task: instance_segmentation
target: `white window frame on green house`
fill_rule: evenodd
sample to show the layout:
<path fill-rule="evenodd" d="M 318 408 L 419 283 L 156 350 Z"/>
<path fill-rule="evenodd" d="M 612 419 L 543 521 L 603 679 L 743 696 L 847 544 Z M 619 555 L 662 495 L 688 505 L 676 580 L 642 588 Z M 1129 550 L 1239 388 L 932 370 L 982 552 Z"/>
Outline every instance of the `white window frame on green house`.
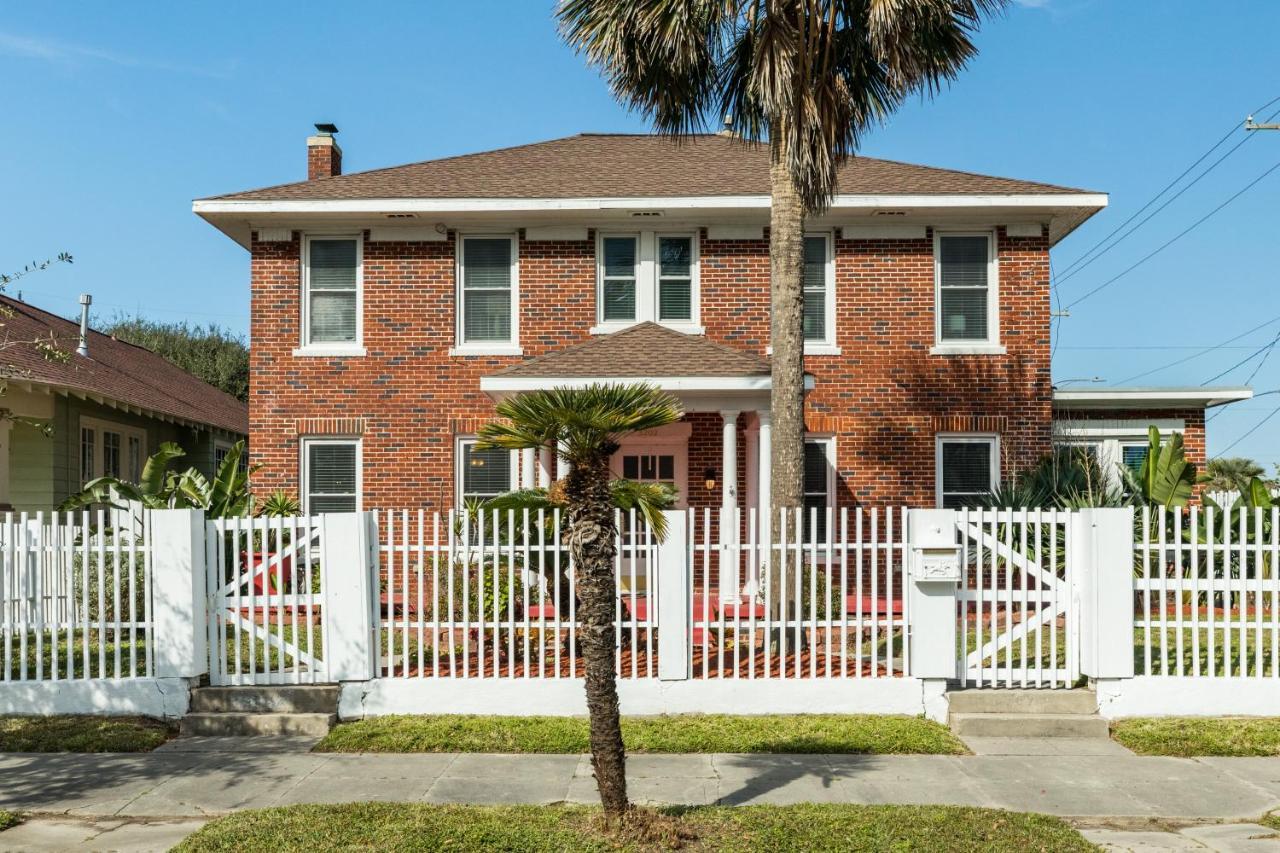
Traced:
<path fill-rule="evenodd" d="M 367 353 L 363 345 L 363 295 L 364 291 L 363 248 L 363 233 L 317 233 L 303 233 L 301 249 L 302 280 L 301 297 L 302 315 L 301 319 L 302 335 L 299 347 L 292 352 L 296 356 L 362 356 Z M 353 241 L 355 245 L 355 320 L 354 339 L 350 341 L 313 341 L 312 322 L 312 305 L 313 295 L 318 292 L 326 292 L 326 288 L 314 288 L 311 279 L 311 248 L 313 241 L 335 241 L 340 240 Z"/>
<path fill-rule="evenodd" d="M 81 480 L 81 485 L 95 479 L 107 475 L 105 452 L 106 441 L 105 434 L 109 432 L 119 436 L 119 469 L 113 475 L 127 482 L 138 482 L 147 458 L 147 434 L 145 429 L 95 417 L 81 416 L 79 422 L 78 438 L 76 449 Z M 92 471 L 85 472 L 84 439 L 86 430 L 91 430 L 94 434 L 91 463 Z M 130 439 L 137 441 L 136 459 L 131 459 Z"/>
<path fill-rule="evenodd" d="M 1110 484 L 1119 489 L 1123 484 L 1120 467 L 1124 465 L 1123 456 L 1125 448 L 1149 446 L 1149 427 L 1155 426 L 1163 441 L 1185 432 L 1185 420 L 1176 418 L 1158 418 L 1154 419 L 1103 419 L 1055 420 L 1054 425 L 1054 444 L 1058 446 L 1091 446 L 1096 448 L 1099 464 Z"/>
<path fill-rule="evenodd" d="M 994 355 L 1005 354 L 1006 348 L 1000 344 L 1000 319 L 999 306 L 1000 300 L 998 255 L 996 233 L 992 230 L 958 230 L 952 231 L 935 229 L 933 235 L 935 342 L 930 353 L 936 355 Z M 947 334 L 943 305 L 944 286 L 943 281 L 942 242 L 949 238 L 985 238 L 987 242 L 986 311 L 986 336 L 980 339 L 952 337 Z M 946 289 L 959 289 L 955 285 Z"/>
<path fill-rule="evenodd" d="M 668 328 L 688 334 L 705 334 L 705 329 L 700 324 L 700 259 L 698 230 L 670 230 L 596 231 L 596 325 L 589 330 L 593 334 L 607 334 L 647 321 L 658 323 Z M 605 319 L 606 302 L 604 296 L 607 280 L 605 262 L 605 241 L 630 238 L 635 243 L 635 260 L 633 269 L 634 291 L 634 311 L 631 317 Z M 661 288 L 664 280 L 683 281 L 684 276 L 663 275 L 659 246 L 663 239 L 689 240 L 690 252 L 689 281 L 690 312 L 688 318 L 665 318 L 661 316 Z M 626 276 L 614 276 L 615 280 L 627 280 Z"/>
<path fill-rule="evenodd" d="M 988 491 L 997 488 L 1000 482 L 1001 471 L 1000 448 L 1001 443 L 999 433 L 938 433 L 935 437 L 935 500 L 937 508 L 945 508 L 945 498 L 949 495 L 976 496 L 986 492 L 946 490 L 944 480 L 944 458 L 945 446 L 949 444 L 985 444 L 990 446 L 989 469 L 989 480 Z"/>
<path fill-rule="evenodd" d="M 473 448 L 478 440 L 475 435 L 455 437 L 455 490 L 456 507 L 461 509 L 465 506 L 468 494 L 481 494 L 467 492 L 465 476 L 469 457 L 469 448 Z M 484 497 L 491 497 L 516 488 L 519 468 L 519 459 L 516 451 L 507 451 L 509 459 L 509 468 L 507 489 L 489 494 L 485 492 Z"/>
<path fill-rule="evenodd" d="M 519 264 L 519 235 L 508 231 L 496 232 L 477 232 L 457 234 L 455 254 L 455 268 L 456 288 L 455 293 L 456 317 L 455 344 L 449 355 L 467 356 L 478 355 L 523 355 L 519 342 L 519 313 L 520 309 Z M 506 240 L 510 242 L 509 305 L 509 333 L 506 340 L 468 340 L 466 333 L 466 298 L 468 289 L 466 283 L 466 246 L 469 241 Z M 501 288 L 470 288 L 474 290 L 495 290 Z"/>
<path fill-rule="evenodd" d="M 311 463 L 311 448 L 319 446 L 354 446 L 355 502 L 354 511 L 358 512 L 362 510 L 363 499 L 363 467 L 362 440 L 357 437 L 323 436 L 303 436 L 300 441 L 300 464 L 299 497 L 304 516 L 316 514 L 312 508 L 312 494 L 310 485 Z M 350 493 L 344 492 L 331 492 L 318 495 L 324 497 L 344 497 Z"/>

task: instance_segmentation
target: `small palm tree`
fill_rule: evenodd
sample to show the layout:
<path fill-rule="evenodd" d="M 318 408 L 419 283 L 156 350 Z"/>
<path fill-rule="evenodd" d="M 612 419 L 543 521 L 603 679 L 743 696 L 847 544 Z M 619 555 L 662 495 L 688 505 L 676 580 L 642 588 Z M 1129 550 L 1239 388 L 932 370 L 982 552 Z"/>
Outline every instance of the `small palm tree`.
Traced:
<path fill-rule="evenodd" d="M 1266 471 L 1252 459 L 1241 457 L 1219 457 L 1208 461 L 1206 468 L 1208 489 L 1218 491 L 1232 491 L 1243 492 L 1248 489 L 1252 480 L 1262 477 Z"/>
<path fill-rule="evenodd" d="M 596 0 L 561 0 L 558 15 L 564 39 L 604 73 L 618 99 L 652 119 L 658 133 L 679 138 L 698 132 L 722 117 L 733 133 L 745 141 L 769 141 L 771 212 L 770 226 L 772 347 L 772 507 L 798 507 L 803 499 L 803 309 L 804 225 L 806 216 L 822 213 L 836 194 L 838 167 L 854 153 L 861 136 L 917 91 L 931 94 L 956 75 L 977 51 L 971 40 L 984 15 L 1004 9 L 1006 0 Z"/>
<path fill-rule="evenodd" d="M 608 465 L 622 435 L 671 424 L 683 415 L 677 400 L 645 384 L 623 385 L 598 384 L 579 389 L 550 389 L 507 398 L 497 406 L 497 414 L 506 420 L 489 423 L 479 431 L 479 446 L 510 449 L 555 448 L 571 469 L 555 491 L 562 489 L 568 516 L 567 539 L 576 572 L 592 762 L 604 811 L 611 818 L 621 818 L 629 809 L 613 653 L 614 615 L 617 592 L 614 571 L 616 525 L 614 520 L 615 490 Z"/>

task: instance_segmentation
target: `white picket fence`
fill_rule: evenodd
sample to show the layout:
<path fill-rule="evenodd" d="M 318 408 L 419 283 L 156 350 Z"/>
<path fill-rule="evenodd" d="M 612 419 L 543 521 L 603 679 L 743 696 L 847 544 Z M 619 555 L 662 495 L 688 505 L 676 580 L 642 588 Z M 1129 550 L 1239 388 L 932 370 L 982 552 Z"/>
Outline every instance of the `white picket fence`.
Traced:
<path fill-rule="evenodd" d="M 1280 508 L 1215 511 L 1210 508 L 1193 507 L 1176 511 L 1142 509 L 1135 537 L 1136 667 L 1138 674 L 1164 677 L 1280 679 Z"/>
<path fill-rule="evenodd" d="M 150 532 L 145 517 L 116 528 L 107 513 L 86 511 L 79 513 L 6 514 L 0 524 L 0 630 L 3 634 L 3 665 L 0 674 L 4 682 L 31 682 L 138 678 L 152 675 L 151 633 L 152 619 Z"/>

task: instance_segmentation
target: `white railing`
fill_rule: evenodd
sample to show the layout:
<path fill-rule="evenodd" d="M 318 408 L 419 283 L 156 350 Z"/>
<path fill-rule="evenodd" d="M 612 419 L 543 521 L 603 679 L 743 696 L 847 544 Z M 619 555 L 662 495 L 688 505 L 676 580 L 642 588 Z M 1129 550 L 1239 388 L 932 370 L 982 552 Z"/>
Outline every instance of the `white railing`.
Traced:
<path fill-rule="evenodd" d="M 206 526 L 206 577 L 209 606 L 208 621 L 211 682 L 218 685 L 315 683 L 327 680 L 323 651 L 322 598 L 324 574 L 321 519 L 317 517 L 228 518 L 211 519 Z M 359 565 L 347 569 L 360 572 Z"/>
<path fill-rule="evenodd" d="M 957 596 L 960 617 L 958 643 L 962 660 L 961 675 L 968 684 L 995 687 L 1071 687 L 1080 675 L 1077 638 L 1078 624 L 1072 603 L 1074 594 L 1068 511 L 1020 508 L 1010 509 L 964 509 L 957 511 L 962 577 Z"/>
<path fill-rule="evenodd" d="M 906 508 L 860 508 L 779 510 L 768 524 L 756 509 L 734 509 L 727 525 L 721 510 L 690 510 L 688 523 L 693 590 L 691 654 L 695 678 L 871 678 L 909 675 L 908 598 L 906 594 Z"/>
<path fill-rule="evenodd" d="M 1135 537 L 1135 669 L 1139 675 L 1167 676 L 1280 678 L 1280 509 L 1242 509 L 1227 513 L 1194 506 L 1175 511 L 1143 509 L 1138 516 Z"/>
<path fill-rule="evenodd" d="M 3 634 L 3 663 L 0 673 L 4 681 L 57 681 L 86 679 L 146 677 L 152 675 L 151 632 L 152 623 L 150 533 L 145 518 L 126 527 L 111 527 L 109 514 L 99 512 L 6 514 L 0 524 L 0 630 Z"/>
<path fill-rule="evenodd" d="M 558 510 L 487 510 L 468 517 L 464 511 L 386 510 L 379 513 L 381 562 L 375 568 L 374 584 L 379 593 L 379 674 L 397 678 L 575 678 L 583 676 L 576 576 Z M 615 541 L 618 596 L 615 606 L 615 664 L 618 675 L 629 679 L 656 677 L 656 539 L 633 511 L 614 515 L 620 532 Z"/>

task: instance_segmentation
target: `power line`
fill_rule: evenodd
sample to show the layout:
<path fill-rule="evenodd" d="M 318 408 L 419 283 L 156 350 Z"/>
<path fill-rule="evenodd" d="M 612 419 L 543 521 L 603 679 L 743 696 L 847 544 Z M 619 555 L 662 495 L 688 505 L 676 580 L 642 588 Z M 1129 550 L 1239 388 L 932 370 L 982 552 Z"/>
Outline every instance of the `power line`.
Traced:
<path fill-rule="evenodd" d="M 1219 459 L 1259 429 L 1279 413 L 1280 415 L 1280 406 L 1278 406 L 1251 428 L 1229 445 L 1213 457 Z M 1280 389 L 1267 392 L 1254 397 L 1267 396 L 1273 394 L 1280 393 Z"/>
<path fill-rule="evenodd" d="M 1248 356 L 1235 364 L 1201 383 L 1202 387 L 1228 374 L 1247 363 L 1260 354 L 1264 355 L 1262 360 L 1246 382 L 1250 381 L 1265 362 L 1271 351 L 1280 340 L 1280 332 L 1270 342 L 1257 349 Z"/>
<path fill-rule="evenodd" d="M 1226 200 L 1175 236 L 1121 272 L 1086 293 L 1066 306 L 1068 310 L 1089 298 L 1135 270 L 1175 243 L 1233 202 L 1278 169 L 1280 169 L 1280 162 L 1277 162 L 1267 170 Z"/>
<path fill-rule="evenodd" d="M 1145 211 L 1191 172 L 1234 134 L 1238 131 L 1240 125 L 1236 122 L 1221 139 L 1216 142 L 1171 182 L 1162 189 L 1138 210 L 1106 236 L 1094 244 L 1084 253 L 1078 257 L 1063 270 L 1064 277 L 1068 277 L 1072 274 L 1072 270 L 1078 266 L 1095 251 L 1122 230 Z M 1215 168 L 1224 159 L 1236 150 L 1253 135 L 1247 134 L 1245 138 L 1218 161 L 1193 181 L 1193 185 Z M 1280 101 L 1280 95 L 1252 112 L 1256 114 Z M 1143 220 L 1139 227 L 1148 220 Z M 1158 209 L 1152 216 L 1159 213 Z M 1169 203 L 1165 203 L 1161 210 Z"/>
<path fill-rule="evenodd" d="M 1280 314 L 1256 326 L 1217 345 L 1207 347 L 1191 355 L 1121 380 L 1119 384 L 1124 384 L 1187 362 L 1206 354 L 1223 348 L 1280 320 Z"/>

